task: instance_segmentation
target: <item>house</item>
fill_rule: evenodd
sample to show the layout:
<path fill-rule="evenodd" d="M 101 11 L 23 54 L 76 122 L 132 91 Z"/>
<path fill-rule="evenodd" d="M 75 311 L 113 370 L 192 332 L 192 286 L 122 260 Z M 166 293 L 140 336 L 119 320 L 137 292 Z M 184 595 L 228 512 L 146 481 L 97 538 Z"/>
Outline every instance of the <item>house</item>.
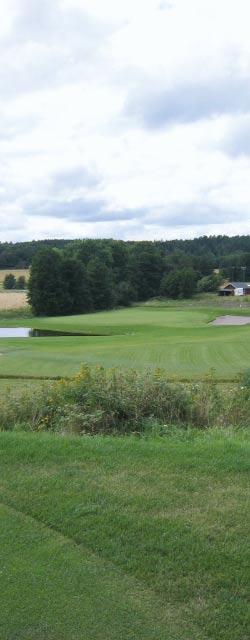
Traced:
<path fill-rule="evenodd" d="M 219 288 L 218 295 L 223 296 L 227 296 L 231 295 L 237 296 L 250 295 L 250 282 L 230 282 Z"/>

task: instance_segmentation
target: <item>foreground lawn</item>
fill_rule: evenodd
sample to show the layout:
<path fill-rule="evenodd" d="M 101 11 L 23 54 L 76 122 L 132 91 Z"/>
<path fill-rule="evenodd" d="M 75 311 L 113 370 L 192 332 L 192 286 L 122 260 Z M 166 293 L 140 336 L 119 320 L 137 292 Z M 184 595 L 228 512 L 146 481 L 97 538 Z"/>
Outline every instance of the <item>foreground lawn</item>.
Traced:
<path fill-rule="evenodd" d="M 247 618 L 247 565 L 249 441 L 246 436 L 209 432 L 195 435 L 181 434 L 160 439 L 148 439 L 100 437 L 68 438 L 44 434 L 2 433 L 0 437 L 0 484 L 1 516 L 0 550 L 1 564 L 0 596 L 1 600 L 0 633 L 1 640 L 128 640 L 207 640 L 244 640 L 248 639 Z"/>
<path fill-rule="evenodd" d="M 55 318 L 0 318 L 0 326 L 27 326 L 65 331 L 85 332 L 90 335 L 75 337 L 51 337 L 20 339 L 0 339 L 0 375 L 69 376 L 77 372 L 83 362 L 111 367 L 121 367 L 141 369 L 158 367 L 164 369 L 172 379 L 199 379 L 213 369 L 218 380 L 233 380 L 250 365 L 250 326 L 212 326 L 208 323 L 218 315 L 228 312 L 227 308 L 192 308 L 190 300 L 179 306 L 149 306 L 92 314 Z M 239 306 L 234 309 L 230 307 L 230 314 L 239 313 Z M 247 308 L 244 313 L 250 313 Z"/>

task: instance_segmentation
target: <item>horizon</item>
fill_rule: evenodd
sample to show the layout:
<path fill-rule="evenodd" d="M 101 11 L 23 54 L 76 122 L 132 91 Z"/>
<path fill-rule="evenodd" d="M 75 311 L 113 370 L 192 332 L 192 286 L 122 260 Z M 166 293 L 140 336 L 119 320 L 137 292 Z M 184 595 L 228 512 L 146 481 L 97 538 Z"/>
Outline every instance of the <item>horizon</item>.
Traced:
<path fill-rule="evenodd" d="M 98 240 L 102 241 L 109 240 L 120 242 L 163 242 L 180 242 L 191 241 L 214 238 L 212 239 L 222 238 L 226 238 L 230 239 L 237 238 L 246 238 L 250 236 L 250 233 L 244 235 L 240 234 L 232 235 L 230 236 L 226 234 L 196 236 L 192 238 L 167 238 L 139 239 L 135 240 L 131 238 L 132 239 L 128 239 L 109 237 L 77 237 L 73 238 L 59 237 L 55 237 L 33 238 L 28 240 L 14 241 L 10 240 L 8 241 L 0 240 L 0 244 L 19 244 L 33 242 L 44 242 L 48 241 L 51 242 L 64 241 L 71 242 L 78 241 L 91 240 L 95 241 Z"/>

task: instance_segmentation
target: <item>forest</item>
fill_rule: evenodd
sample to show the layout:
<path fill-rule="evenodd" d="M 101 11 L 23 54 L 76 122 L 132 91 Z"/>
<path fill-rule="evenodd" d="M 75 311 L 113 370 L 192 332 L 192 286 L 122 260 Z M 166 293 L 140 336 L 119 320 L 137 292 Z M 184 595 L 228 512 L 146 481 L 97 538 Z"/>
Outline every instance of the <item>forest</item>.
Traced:
<path fill-rule="evenodd" d="M 225 278 L 240 280 L 247 278 L 250 271 L 250 236 L 230 238 L 226 237 L 201 238 L 190 241 L 150 241 L 130 242 L 108 239 L 90 239 L 69 241 L 51 240 L 12 245 L 8 245 L 8 251 L 15 256 L 15 266 L 32 265 L 29 283 L 29 300 L 34 312 L 39 315 L 58 315 L 109 309 L 142 301 L 155 297 L 188 298 L 197 293 L 216 291 Z M 21 251 L 23 260 L 21 264 Z"/>
<path fill-rule="evenodd" d="M 241 266 L 248 266 L 248 277 L 250 277 L 250 235 L 229 237 L 222 236 L 204 236 L 190 240 L 135 241 L 126 241 L 108 239 L 100 240 L 84 240 L 52 239 L 22 242 L 0 242 L 0 269 L 17 268 L 25 268 L 29 267 L 35 254 L 40 249 L 46 247 L 54 247 L 60 249 L 67 249 L 71 252 L 78 251 L 82 246 L 82 251 L 91 256 L 98 254 L 101 249 L 112 254 L 116 252 L 115 247 L 119 247 L 118 251 L 130 254 L 141 248 L 144 250 L 156 248 L 161 256 L 168 256 L 176 251 L 180 251 L 194 260 L 193 265 L 206 276 L 215 268 L 225 269 L 228 278 L 241 279 Z"/>

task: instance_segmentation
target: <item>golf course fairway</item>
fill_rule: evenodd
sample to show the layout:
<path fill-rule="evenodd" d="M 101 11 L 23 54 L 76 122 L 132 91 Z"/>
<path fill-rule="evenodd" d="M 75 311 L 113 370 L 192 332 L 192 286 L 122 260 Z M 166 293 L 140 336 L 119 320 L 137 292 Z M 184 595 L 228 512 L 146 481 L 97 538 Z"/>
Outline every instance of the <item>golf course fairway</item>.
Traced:
<path fill-rule="evenodd" d="M 194 308 L 190 302 L 186 305 L 169 307 L 159 306 L 140 306 L 127 309 L 75 316 L 48 318 L 13 318 L 7 321 L 1 318 L 1 326 L 22 326 L 71 332 L 81 332 L 88 335 L 72 336 L 0 339 L 0 376 L 70 376 L 78 371 L 82 363 L 96 364 L 108 367 L 120 367 L 140 369 L 151 368 L 162 368 L 171 379 L 199 379 L 213 369 L 215 377 L 222 380 L 233 380 L 250 365 L 250 325 L 240 326 L 212 326 L 211 321 L 226 312 L 223 308 Z M 238 309 L 231 309 L 230 314 L 240 313 Z"/>

